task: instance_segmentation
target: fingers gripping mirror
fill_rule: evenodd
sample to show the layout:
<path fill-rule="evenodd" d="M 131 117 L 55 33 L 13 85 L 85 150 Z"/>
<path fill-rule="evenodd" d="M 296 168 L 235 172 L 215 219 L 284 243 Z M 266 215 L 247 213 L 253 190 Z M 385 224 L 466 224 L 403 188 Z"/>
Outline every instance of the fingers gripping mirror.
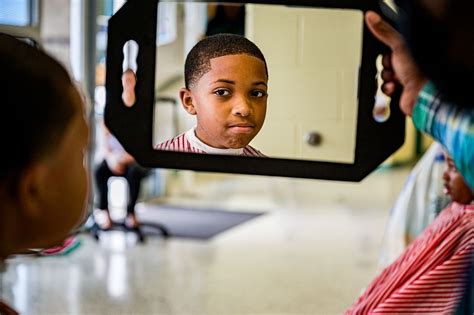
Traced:
<path fill-rule="evenodd" d="M 398 108 L 398 95 L 391 98 L 388 118 L 382 122 L 373 119 L 378 89 L 376 59 L 387 50 L 371 34 L 364 23 L 364 13 L 369 10 L 381 13 L 378 0 L 320 0 L 205 2 L 129 0 L 109 21 L 108 34 L 105 123 L 123 145 L 143 166 L 208 171 L 354 181 L 362 180 L 402 145 L 404 140 L 405 118 Z M 123 82 L 124 44 L 132 40 L 137 43 L 134 106 L 126 106 L 122 97 L 124 90 Z"/>

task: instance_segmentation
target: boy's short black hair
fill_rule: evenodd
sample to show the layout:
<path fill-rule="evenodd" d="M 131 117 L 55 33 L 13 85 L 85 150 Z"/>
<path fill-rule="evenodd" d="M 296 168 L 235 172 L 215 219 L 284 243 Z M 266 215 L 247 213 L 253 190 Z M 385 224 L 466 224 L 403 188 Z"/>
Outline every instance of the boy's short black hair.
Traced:
<path fill-rule="evenodd" d="M 19 173 L 28 165 L 56 149 L 62 138 L 67 127 L 78 110 L 71 103 L 71 94 L 72 81 L 65 69 L 54 59 L 38 49 L 8 35 L 0 33 L 0 118 L 0 144 L 2 148 L 0 168 L 0 180 L 4 180 L 7 175 Z"/>
<path fill-rule="evenodd" d="M 258 47 L 253 42 L 242 36 L 234 34 L 218 34 L 204 38 L 195 45 L 188 54 L 185 63 L 185 87 L 189 89 L 192 86 L 206 73 L 211 69 L 210 59 L 230 55 L 245 54 L 255 57 L 263 61 L 265 65 L 265 70 L 268 77 L 268 71 L 266 62 L 264 56 Z"/>

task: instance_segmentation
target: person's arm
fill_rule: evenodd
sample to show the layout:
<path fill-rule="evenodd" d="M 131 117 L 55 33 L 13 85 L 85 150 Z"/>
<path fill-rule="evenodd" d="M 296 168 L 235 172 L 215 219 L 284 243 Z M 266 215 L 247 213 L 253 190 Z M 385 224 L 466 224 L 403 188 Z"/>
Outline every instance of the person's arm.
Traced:
<path fill-rule="evenodd" d="M 400 108 L 407 116 L 413 116 L 414 125 L 420 130 L 429 134 L 444 146 L 453 158 L 457 167 L 470 187 L 474 190 L 474 109 L 462 110 L 451 104 L 444 104 L 440 101 L 438 93 L 434 87 L 421 72 L 412 57 L 402 36 L 376 13 L 369 11 L 365 17 L 366 23 L 373 35 L 390 48 L 391 53 L 383 56 L 383 65 L 382 78 L 384 82 L 382 88 L 384 93 L 390 96 L 396 91 L 397 85 L 402 87 L 402 93 L 400 101 Z"/>
<path fill-rule="evenodd" d="M 112 155 L 118 165 L 116 170 L 117 172 L 121 170 L 123 171 L 124 167 L 131 164 L 135 162 L 135 159 L 127 152 L 123 149 L 117 152 L 110 145 L 109 139 L 110 137 L 114 137 L 110 132 L 107 127 L 103 124 L 104 135 L 106 147 L 106 154 L 110 157 Z"/>
<path fill-rule="evenodd" d="M 452 157 L 458 169 L 471 189 L 474 190 L 474 108 L 468 109 L 461 109 L 452 104 L 442 101 L 439 93 L 433 84 L 430 82 L 424 86 L 419 95 L 413 110 L 412 116 L 414 124 L 417 129 L 430 135 L 444 146 Z"/>
<path fill-rule="evenodd" d="M 369 29 L 375 37 L 390 48 L 390 53 L 384 55 L 382 59 L 383 70 L 381 74 L 383 82 L 382 90 L 387 96 L 392 96 L 401 85 L 402 91 L 400 102 L 400 108 L 405 115 L 412 116 L 413 108 L 420 92 L 428 81 L 428 80 L 420 70 L 411 55 L 403 37 L 390 25 L 385 21 L 376 12 L 368 11 L 365 17 L 366 23 Z"/>
<path fill-rule="evenodd" d="M 18 315 L 18 313 L 13 309 L 6 304 L 0 300 L 0 314 L 5 315 Z"/>
<path fill-rule="evenodd" d="M 108 139 L 112 136 L 110 132 L 103 121 L 102 121 L 100 125 L 102 130 L 105 147 L 105 153 L 106 155 L 110 155 L 113 154 L 113 151 L 109 143 Z"/>
<path fill-rule="evenodd" d="M 122 155 L 120 160 L 123 165 L 129 165 L 135 162 L 135 160 L 128 152 L 124 151 L 124 153 Z"/>
<path fill-rule="evenodd" d="M 123 174 L 125 170 L 125 166 L 122 161 L 122 154 L 118 154 L 110 144 L 110 140 L 113 136 L 103 122 L 101 124 L 103 133 L 105 148 L 105 154 L 104 158 L 106 161 L 109 168 L 114 174 L 118 175 Z"/>

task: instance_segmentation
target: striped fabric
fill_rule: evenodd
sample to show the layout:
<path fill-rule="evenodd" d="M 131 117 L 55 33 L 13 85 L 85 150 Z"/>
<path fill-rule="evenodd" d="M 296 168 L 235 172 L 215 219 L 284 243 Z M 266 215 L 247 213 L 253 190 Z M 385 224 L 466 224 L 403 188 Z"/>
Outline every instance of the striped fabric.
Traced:
<path fill-rule="evenodd" d="M 195 136 L 194 138 L 189 136 L 190 132 L 195 132 L 192 130 L 181 134 L 174 138 L 168 140 L 157 145 L 154 149 L 173 151 L 194 153 L 209 154 L 213 154 L 236 155 L 254 157 L 266 157 L 258 150 L 249 145 L 248 145 L 241 149 L 219 149 L 205 150 L 201 148 L 205 147 L 209 147 L 201 142 L 198 144 L 194 142 L 199 141 Z"/>
<path fill-rule="evenodd" d="M 452 314 L 456 309 L 463 295 L 467 280 L 472 255 L 474 251 L 474 205 L 462 205 L 452 202 L 438 217 L 404 252 L 397 260 L 384 270 L 370 285 L 365 292 L 345 314 Z"/>
<path fill-rule="evenodd" d="M 161 150 L 165 150 L 182 152 L 197 153 L 207 153 L 202 150 L 198 149 L 191 145 L 190 141 L 188 141 L 186 137 L 186 133 L 182 133 L 176 137 L 168 140 L 157 145 L 156 149 Z"/>
<path fill-rule="evenodd" d="M 457 168 L 463 176 L 467 184 L 474 190 L 474 107 L 467 109 L 458 108 L 452 104 L 444 102 L 436 88 L 432 83 L 427 83 L 420 93 L 413 111 L 413 121 L 416 128 L 430 135 L 444 146 L 453 158 Z"/>

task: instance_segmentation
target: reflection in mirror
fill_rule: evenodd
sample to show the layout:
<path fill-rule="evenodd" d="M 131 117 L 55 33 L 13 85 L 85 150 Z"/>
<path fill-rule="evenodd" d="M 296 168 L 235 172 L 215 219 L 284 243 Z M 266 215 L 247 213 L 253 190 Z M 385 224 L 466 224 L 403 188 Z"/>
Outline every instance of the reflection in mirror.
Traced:
<path fill-rule="evenodd" d="M 153 147 L 159 149 L 218 154 L 232 154 L 346 163 L 354 163 L 358 101 L 358 76 L 362 53 L 363 13 L 357 10 L 296 7 L 282 5 L 186 3 L 159 2 L 158 34 L 165 37 L 168 30 L 176 39 L 161 45 L 158 40 L 157 55 Z M 196 48 L 205 62 L 198 61 L 196 57 L 190 58 L 187 81 L 184 74 L 184 64 L 189 52 L 200 41 Z M 233 36 L 207 37 L 221 32 L 242 35 L 249 40 L 236 40 Z M 264 57 L 259 57 L 260 50 Z"/>
<path fill-rule="evenodd" d="M 122 65 L 123 70 L 122 79 L 122 85 L 123 89 L 122 98 L 125 106 L 131 107 L 135 104 L 136 100 L 135 90 L 136 84 L 137 62 L 137 57 L 139 48 L 137 43 L 133 40 L 128 40 L 124 45 L 123 49 L 124 57 Z"/>
<path fill-rule="evenodd" d="M 374 120 L 380 123 L 386 122 L 390 117 L 391 112 L 390 111 L 390 106 L 391 98 L 382 92 L 382 88 L 383 82 L 382 77 L 382 73 L 383 69 L 382 60 L 383 56 L 379 55 L 376 60 L 377 76 L 377 89 L 375 98 L 375 102 L 373 110 L 373 116 Z"/>

